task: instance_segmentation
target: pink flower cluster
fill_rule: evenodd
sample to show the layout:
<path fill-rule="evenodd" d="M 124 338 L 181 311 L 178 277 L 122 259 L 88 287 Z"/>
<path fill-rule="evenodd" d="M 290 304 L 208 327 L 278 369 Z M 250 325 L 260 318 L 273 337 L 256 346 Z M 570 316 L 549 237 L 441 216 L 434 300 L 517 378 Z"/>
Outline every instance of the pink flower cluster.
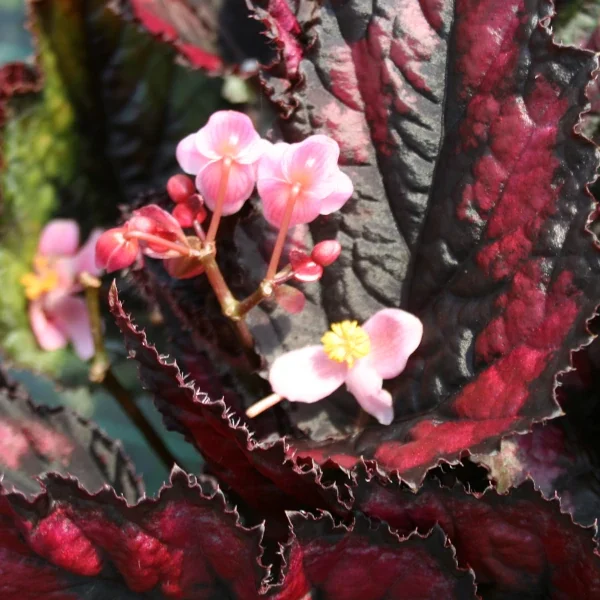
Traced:
<path fill-rule="evenodd" d="M 141 253 L 151 257 L 165 259 L 165 266 L 172 275 L 179 278 L 192 277 L 202 272 L 196 261 L 185 261 L 186 248 L 193 254 L 205 244 L 213 241 L 220 218 L 238 212 L 257 187 L 262 200 L 264 216 L 269 223 L 279 228 L 283 239 L 289 227 L 310 222 L 321 214 L 328 214 L 341 208 L 353 193 L 352 180 L 338 168 L 339 148 L 336 142 L 323 135 L 312 136 L 298 144 L 273 144 L 261 138 L 246 115 L 232 111 L 221 111 L 212 115 L 207 124 L 197 132 L 184 138 L 177 147 L 177 160 L 186 173 L 195 175 L 195 185 L 186 175 L 177 175 L 168 180 L 167 191 L 176 205 L 171 214 L 155 205 L 138 210 L 123 226 L 109 230 L 100 239 L 97 249 L 97 264 L 110 272 L 122 269 L 133 264 Z M 341 249 L 337 241 L 331 240 L 314 249 L 311 256 L 297 252 L 289 256 L 293 269 L 285 275 L 300 281 L 314 281 L 321 276 L 323 267 L 337 259 Z M 201 226 L 207 217 L 206 206 L 213 214 L 207 235 Z M 280 255 L 276 255 L 268 278 L 273 279 Z M 195 236 L 186 236 L 182 229 L 194 228 Z M 178 258 L 173 244 L 180 245 Z M 159 238 L 167 242 L 161 246 Z"/>

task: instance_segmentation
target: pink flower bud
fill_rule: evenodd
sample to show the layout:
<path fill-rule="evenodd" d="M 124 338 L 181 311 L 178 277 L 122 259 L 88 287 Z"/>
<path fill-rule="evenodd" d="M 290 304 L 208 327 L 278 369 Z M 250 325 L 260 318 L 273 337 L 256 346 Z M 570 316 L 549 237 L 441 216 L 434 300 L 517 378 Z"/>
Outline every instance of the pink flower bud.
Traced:
<path fill-rule="evenodd" d="M 103 269 L 110 273 L 127 267 L 134 263 L 139 251 L 139 243 L 135 238 L 126 239 L 124 235 L 127 229 L 126 227 L 121 227 L 108 230 L 99 237 L 96 243 L 95 254 L 97 267 Z"/>
<path fill-rule="evenodd" d="M 181 174 L 173 176 L 168 180 L 166 188 L 169 196 L 173 202 L 178 204 L 184 202 L 192 195 L 196 192 L 194 183 L 188 176 Z"/>
<path fill-rule="evenodd" d="M 317 281 L 320 279 L 323 273 L 323 268 L 303 252 L 296 250 L 292 250 L 289 255 L 290 263 L 294 272 L 294 279 L 301 282 L 307 283 Z"/>
<path fill-rule="evenodd" d="M 326 240 L 317 244 L 313 249 L 311 253 L 311 259 L 318 264 L 323 267 L 329 266 L 337 260 L 341 252 L 341 244 L 336 240 Z"/>
<path fill-rule="evenodd" d="M 181 203 L 174 208 L 172 212 L 173 217 L 178 221 L 182 228 L 187 228 L 192 227 L 193 225 L 195 214 L 191 207 L 186 203 Z"/>

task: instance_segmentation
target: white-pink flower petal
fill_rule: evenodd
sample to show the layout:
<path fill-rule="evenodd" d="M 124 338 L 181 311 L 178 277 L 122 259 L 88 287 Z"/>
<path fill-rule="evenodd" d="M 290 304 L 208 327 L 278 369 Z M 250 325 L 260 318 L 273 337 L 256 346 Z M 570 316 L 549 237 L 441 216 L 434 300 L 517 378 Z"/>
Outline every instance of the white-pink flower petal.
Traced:
<path fill-rule="evenodd" d="M 199 152 L 197 148 L 195 139 L 197 134 L 195 133 L 187 136 L 178 143 L 176 150 L 176 157 L 179 164 L 184 172 L 195 175 L 211 160 Z"/>
<path fill-rule="evenodd" d="M 333 177 L 334 186 L 334 191 L 321 201 L 320 214 L 327 215 L 337 211 L 345 204 L 352 195 L 354 190 L 350 177 L 341 171 L 337 171 Z"/>
<path fill-rule="evenodd" d="M 251 196 L 255 182 L 254 169 L 252 165 L 246 165 L 233 162 L 230 169 L 229 176 L 224 198 L 222 215 L 227 216 L 239 211 L 244 203 Z M 198 174 L 196 180 L 196 185 L 204 199 L 207 206 L 214 211 L 224 170 L 223 161 L 215 161 L 207 164 Z"/>
<path fill-rule="evenodd" d="M 76 221 L 69 219 L 53 219 L 42 230 L 38 246 L 38 254 L 45 256 L 73 256 L 77 250 L 79 243 L 79 226 Z"/>
<path fill-rule="evenodd" d="M 29 318 L 31 327 L 37 342 L 42 349 L 46 351 L 52 351 L 63 348 L 67 345 L 67 335 L 46 315 L 41 301 L 30 301 L 28 309 Z"/>
<path fill-rule="evenodd" d="M 405 311 L 398 309 L 384 309 L 379 311 L 364 323 L 363 327 L 370 337 L 371 345 L 371 351 L 366 359 L 383 379 L 388 379 L 398 376 L 404 369 L 409 357 L 417 348 L 421 341 L 423 333 L 423 325 L 417 317 Z"/>
<path fill-rule="evenodd" d="M 344 383 L 348 370 L 346 363 L 339 363 L 331 360 L 325 353 L 321 345 L 307 347 L 286 353 L 275 360 L 269 374 L 269 380 L 274 392 L 291 401 L 311 403 L 321 400 L 331 394 Z"/>
<path fill-rule="evenodd" d="M 382 378 L 368 361 L 363 359 L 358 361 L 350 371 L 346 379 L 346 385 L 348 389 L 354 396 L 364 410 L 376 418 L 381 424 L 388 425 L 393 421 L 393 403 L 391 395 L 387 391 L 382 389 L 383 382 Z"/>
<path fill-rule="evenodd" d="M 94 347 L 88 310 L 84 299 L 77 297 L 66 295 L 61 298 L 52 304 L 52 307 L 47 309 L 47 314 L 56 325 L 58 329 L 66 335 L 73 346 L 76 354 L 83 360 L 89 360 L 94 354 Z"/>

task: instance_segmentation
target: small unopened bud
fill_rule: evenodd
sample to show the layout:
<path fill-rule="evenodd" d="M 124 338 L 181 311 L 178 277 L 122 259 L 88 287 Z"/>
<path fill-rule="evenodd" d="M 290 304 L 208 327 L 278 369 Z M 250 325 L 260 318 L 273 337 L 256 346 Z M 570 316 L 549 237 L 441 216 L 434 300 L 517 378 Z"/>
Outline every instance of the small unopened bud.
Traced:
<path fill-rule="evenodd" d="M 101 235 L 97 241 L 95 251 L 96 264 L 98 268 L 105 269 L 110 273 L 127 267 L 134 263 L 139 253 L 139 243 L 135 238 L 126 239 L 124 234 L 126 230 L 124 227 L 109 229 Z"/>
<path fill-rule="evenodd" d="M 196 192 L 194 182 L 187 175 L 179 174 L 171 177 L 167 183 L 167 192 L 172 201 L 178 204 L 184 202 L 192 195 Z"/>
<path fill-rule="evenodd" d="M 303 252 L 296 250 L 292 250 L 289 255 L 290 263 L 294 273 L 294 279 L 301 282 L 307 283 L 317 281 L 320 279 L 323 273 L 323 267 L 312 260 L 313 259 Z"/>
<path fill-rule="evenodd" d="M 176 219 L 183 228 L 188 228 L 193 226 L 194 219 L 195 215 L 194 212 L 188 204 L 189 203 L 181 203 L 174 208 L 172 212 L 173 217 Z"/>
<path fill-rule="evenodd" d="M 341 252 L 341 244 L 336 240 L 326 240 L 317 244 L 313 249 L 311 253 L 311 257 L 313 261 L 323 267 L 327 267 L 337 260 Z"/>

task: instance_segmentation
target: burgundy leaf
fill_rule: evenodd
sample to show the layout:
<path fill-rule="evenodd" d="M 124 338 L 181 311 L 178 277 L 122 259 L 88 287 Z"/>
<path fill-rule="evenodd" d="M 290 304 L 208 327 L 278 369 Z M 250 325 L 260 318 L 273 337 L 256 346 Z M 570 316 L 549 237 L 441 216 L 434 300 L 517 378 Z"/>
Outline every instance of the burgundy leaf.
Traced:
<path fill-rule="evenodd" d="M 406 600 L 462 599 L 475 598 L 474 582 L 471 572 L 458 569 L 452 547 L 440 529 L 436 527 L 425 536 L 410 532 L 405 538 L 396 534 L 384 525 L 375 526 L 363 517 L 358 517 L 350 526 L 336 525 L 330 515 L 322 514 L 317 517 L 304 513 L 288 513 L 292 528 L 292 538 L 286 550 L 289 567 L 278 600 L 322 597 L 331 600 L 349 600 L 356 598 L 373 600 L 399 598 Z"/>
<path fill-rule="evenodd" d="M 322 461 L 331 458 L 349 467 L 361 456 L 377 459 L 382 469 L 398 470 L 413 483 L 441 459 L 454 460 L 466 449 L 497 448 L 500 437 L 560 413 L 553 394 L 556 373 L 569 367 L 570 352 L 591 340 L 585 326 L 600 297 L 600 257 L 586 226 L 593 204 L 586 188 L 598 164 L 593 146 L 573 133 L 596 60 L 590 52 L 554 45 L 548 28 L 552 4 L 546 0 L 491 0 L 381 1 L 374 10 L 371 1 L 327 2 L 314 18 L 315 1 L 302 0 L 296 13 L 312 15 L 300 24 L 303 53 L 298 78 L 288 78 L 288 92 L 274 98 L 286 120 L 281 123 L 286 141 L 297 141 L 312 133 L 326 133 L 338 141 L 356 192 L 341 214 L 314 222 L 309 230 L 314 242 L 337 237 L 344 249 L 338 262 L 325 271 L 316 303 L 308 303 L 302 317 L 316 323 L 352 318 L 365 320 L 380 306 L 400 306 L 418 315 L 424 323 L 424 341 L 403 374 L 388 386 L 395 400 L 395 422 L 387 428 L 371 423 L 346 437 L 356 415 L 349 411 L 345 420 L 335 400 L 299 408 L 291 415 L 301 429 L 322 430 L 322 438 L 294 442 L 301 454 Z M 257 347 L 270 359 L 271 331 L 256 328 Z M 294 347 L 316 343 L 313 330 L 300 328 L 293 338 Z"/>
<path fill-rule="evenodd" d="M 202 488 L 195 479 L 174 468 L 169 485 L 161 489 L 157 499 L 144 499 L 132 507 L 107 488 L 92 496 L 81 488 L 76 480 L 50 475 L 43 479 L 44 492 L 31 502 L 19 495 L 4 492 L 0 499 L 0 557 L 3 573 L 0 589 L 3 600 L 32 600 L 42 598 L 50 600 L 105 600 L 112 597 L 128 600 L 147 596 L 158 599 L 196 600 L 200 598 L 234 598 L 242 600 L 258 599 L 258 589 L 267 589 L 270 571 L 261 563 L 263 526 L 247 529 L 241 525 L 236 511 L 228 507 L 221 492 L 202 480 Z"/>
<path fill-rule="evenodd" d="M 10 380 L 4 371 L 0 369 L 0 471 L 3 476 L 2 482 L 5 490 L 15 489 L 22 493 L 34 494 L 39 492 L 40 486 L 35 478 L 47 472 L 55 472 L 75 476 L 88 491 L 96 491 L 108 484 L 132 503 L 144 494 L 143 482 L 135 473 L 132 463 L 124 453 L 120 444 L 107 437 L 105 433 L 94 424 L 80 417 L 73 412 L 64 408 L 51 408 L 35 405 L 23 387 Z"/>
<path fill-rule="evenodd" d="M 469 494 L 460 486 L 445 489 L 433 482 L 427 482 L 425 486 L 415 493 L 395 483 L 385 483 L 377 478 L 370 481 L 361 478 L 356 491 L 356 508 L 372 518 L 380 518 L 401 535 L 407 535 L 415 530 L 425 533 L 435 524 L 439 525 L 455 548 L 459 567 L 470 567 L 474 571 L 479 593 L 484 599 L 533 598 L 546 598 L 557 599 L 578 598 L 591 600 L 600 594 L 600 561 L 592 530 L 574 524 L 570 515 L 561 514 L 558 502 L 544 500 L 529 481 L 505 497 L 490 489 L 482 495 Z"/>
<path fill-rule="evenodd" d="M 125 342 L 130 354 L 139 364 L 139 374 L 143 385 L 153 396 L 156 405 L 163 415 L 168 427 L 183 434 L 187 440 L 195 445 L 204 457 L 211 472 L 243 498 L 248 504 L 263 514 L 293 507 L 323 507 L 343 514 L 347 509 L 339 499 L 340 488 L 334 483 L 326 485 L 322 483 L 323 472 L 309 460 L 297 465 L 284 441 L 260 444 L 254 440 L 248 430 L 222 400 L 212 400 L 201 390 L 196 389 L 193 382 L 187 382 L 175 363 L 169 364 L 147 341 L 145 334 L 135 327 L 121 305 L 114 284 L 109 295 L 110 308 L 125 338 Z"/>

